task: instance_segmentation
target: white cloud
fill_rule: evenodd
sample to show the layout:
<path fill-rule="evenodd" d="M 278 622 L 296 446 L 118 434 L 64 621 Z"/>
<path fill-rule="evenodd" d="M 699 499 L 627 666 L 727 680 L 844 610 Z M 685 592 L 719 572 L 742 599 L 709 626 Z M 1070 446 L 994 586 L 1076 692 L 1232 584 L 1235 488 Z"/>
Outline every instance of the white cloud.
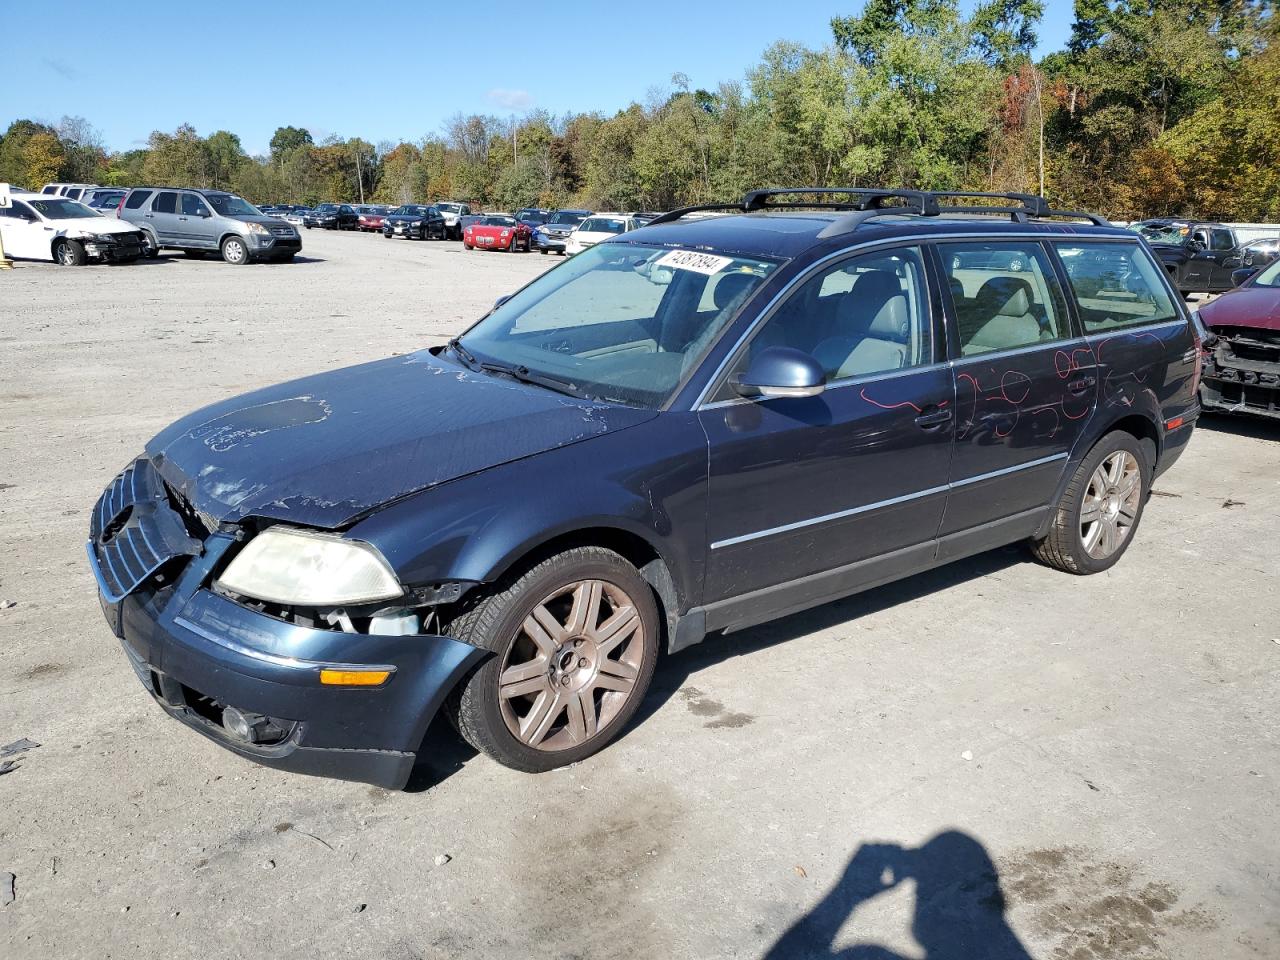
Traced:
<path fill-rule="evenodd" d="M 535 98 L 527 91 L 518 89 L 495 88 L 488 91 L 486 95 L 488 99 L 500 107 L 510 110 L 517 110 L 526 109 L 532 106 Z"/>

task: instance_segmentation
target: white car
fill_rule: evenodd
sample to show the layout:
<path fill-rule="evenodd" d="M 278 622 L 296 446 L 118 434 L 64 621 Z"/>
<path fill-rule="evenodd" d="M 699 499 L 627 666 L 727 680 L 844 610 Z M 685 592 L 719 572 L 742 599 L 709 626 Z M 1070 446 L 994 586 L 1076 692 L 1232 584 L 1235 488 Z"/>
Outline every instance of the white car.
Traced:
<path fill-rule="evenodd" d="M 79 202 L 56 196 L 23 192 L 13 192 L 8 206 L 0 207 L 0 238 L 6 256 L 55 262 L 69 266 L 82 265 L 90 260 L 109 262 L 134 262 L 145 254 L 145 239 L 139 229 L 129 222 L 105 217 Z"/>
<path fill-rule="evenodd" d="M 566 242 L 565 253 L 569 256 L 579 253 L 596 243 L 643 226 L 644 222 L 628 214 L 622 213 L 596 213 L 582 221 L 570 234 Z"/>
<path fill-rule="evenodd" d="M 436 202 L 431 205 L 436 207 L 445 219 L 445 238 L 462 239 L 462 228 L 459 222 L 461 217 L 470 216 L 472 212 L 469 204 L 456 202 Z"/>

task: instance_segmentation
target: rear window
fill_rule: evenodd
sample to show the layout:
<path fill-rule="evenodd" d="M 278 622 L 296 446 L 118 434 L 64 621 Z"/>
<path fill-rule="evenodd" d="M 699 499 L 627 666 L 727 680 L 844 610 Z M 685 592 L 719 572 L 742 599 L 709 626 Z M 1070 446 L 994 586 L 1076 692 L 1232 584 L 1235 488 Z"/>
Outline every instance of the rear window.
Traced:
<path fill-rule="evenodd" d="M 1179 314 L 1156 266 L 1142 248 L 1132 244 L 1100 243 L 1060 243 L 1055 246 L 1067 272 L 1086 333 L 1090 333 L 1178 319 Z"/>
<path fill-rule="evenodd" d="M 129 195 L 125 205 L 126 209 L 137 209 L 141 207 L 152 194 L 152 191 L 146 190 L 135 190 Z"/>

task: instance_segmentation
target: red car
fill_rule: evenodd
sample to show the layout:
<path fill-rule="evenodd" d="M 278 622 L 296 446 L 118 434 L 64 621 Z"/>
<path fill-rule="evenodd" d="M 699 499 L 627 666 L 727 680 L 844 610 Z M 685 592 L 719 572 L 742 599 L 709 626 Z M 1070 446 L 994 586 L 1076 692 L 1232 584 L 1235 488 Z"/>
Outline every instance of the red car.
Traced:
<path fill-rule="evenodd" d="M 363 231 L 382 231 L 387 213 L 387 208 L 383 207 L 365 208 L 359 213 L 358 222 L 358 230 Z"/>
<path fill-rule="evenodd" d="M 1247 278 L 1248 269 L 1237 271 L 1231 276 L 1239 286 L 1199 309 L 1199 316 L 1208 333 L 1200 398 L 1205 410 L 1232 413 L 1243 413 L 1280 418 L 1280 260 L 1276 260 Z"/>
<path fill-rule="evenodd" d="M 505 214 L 486 214 L 464 228 L 463 239 L 465 248 L 469 250 L 479 247 L 483 249 L 500 249 L 512 252 L 519 250 L 530 252 L 532 241 L 532 230 L 527 224 L 519 222 L 513 217 Z"/>

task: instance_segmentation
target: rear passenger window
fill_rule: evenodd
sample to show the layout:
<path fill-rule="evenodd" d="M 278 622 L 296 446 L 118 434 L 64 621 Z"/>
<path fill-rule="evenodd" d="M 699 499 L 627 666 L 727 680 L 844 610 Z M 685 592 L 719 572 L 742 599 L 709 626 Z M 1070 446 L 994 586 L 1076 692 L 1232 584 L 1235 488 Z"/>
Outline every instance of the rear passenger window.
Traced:
<path fill-rule="evenodd" d="M 1070 335 L 1064 300 L 1044 249 L 1037 243 L 986 242 L 945 244 L 939 246 L 954 307 L 962 356 L 1027 347 L 1064 339 Z"/>
<path fill-rule="evenodd" d="M 152 191 L 144 190 L 135 190 L 129 195 L 125 205 L 126 209 L 137 209 L 141 207 L 152 194 Z"/>
<path fill-rule="evenodd" d="M 157 197 L 153 207 L 153 211 L 161 213 L 175 213 L 177 195 L 172 192 L 162 192 Z"/>
<path fill-rule="evenodd" d="M 929 312 L 925 290 L 923 265 L 919 249 L 911 247 L 873 253 L 850 258 L 816 274 L 797 288 L 765 324 L 731 373 L 744 371 L 751 358 L 765 348 L 777 346 L 791 347 L 812 355 L 824 367 L 828 382 L 909 368 L 932 361 Z"/>
<path fill-rule="evenodd" d="M 1055 246 L 1066 269 L 1086 333 L 1100 332 L 1143 324 L 1170 321 L 1178 318 L 1178 313 L 1156 266 L 1138 244 L 1118 243 L 1062 243 Z"/>

